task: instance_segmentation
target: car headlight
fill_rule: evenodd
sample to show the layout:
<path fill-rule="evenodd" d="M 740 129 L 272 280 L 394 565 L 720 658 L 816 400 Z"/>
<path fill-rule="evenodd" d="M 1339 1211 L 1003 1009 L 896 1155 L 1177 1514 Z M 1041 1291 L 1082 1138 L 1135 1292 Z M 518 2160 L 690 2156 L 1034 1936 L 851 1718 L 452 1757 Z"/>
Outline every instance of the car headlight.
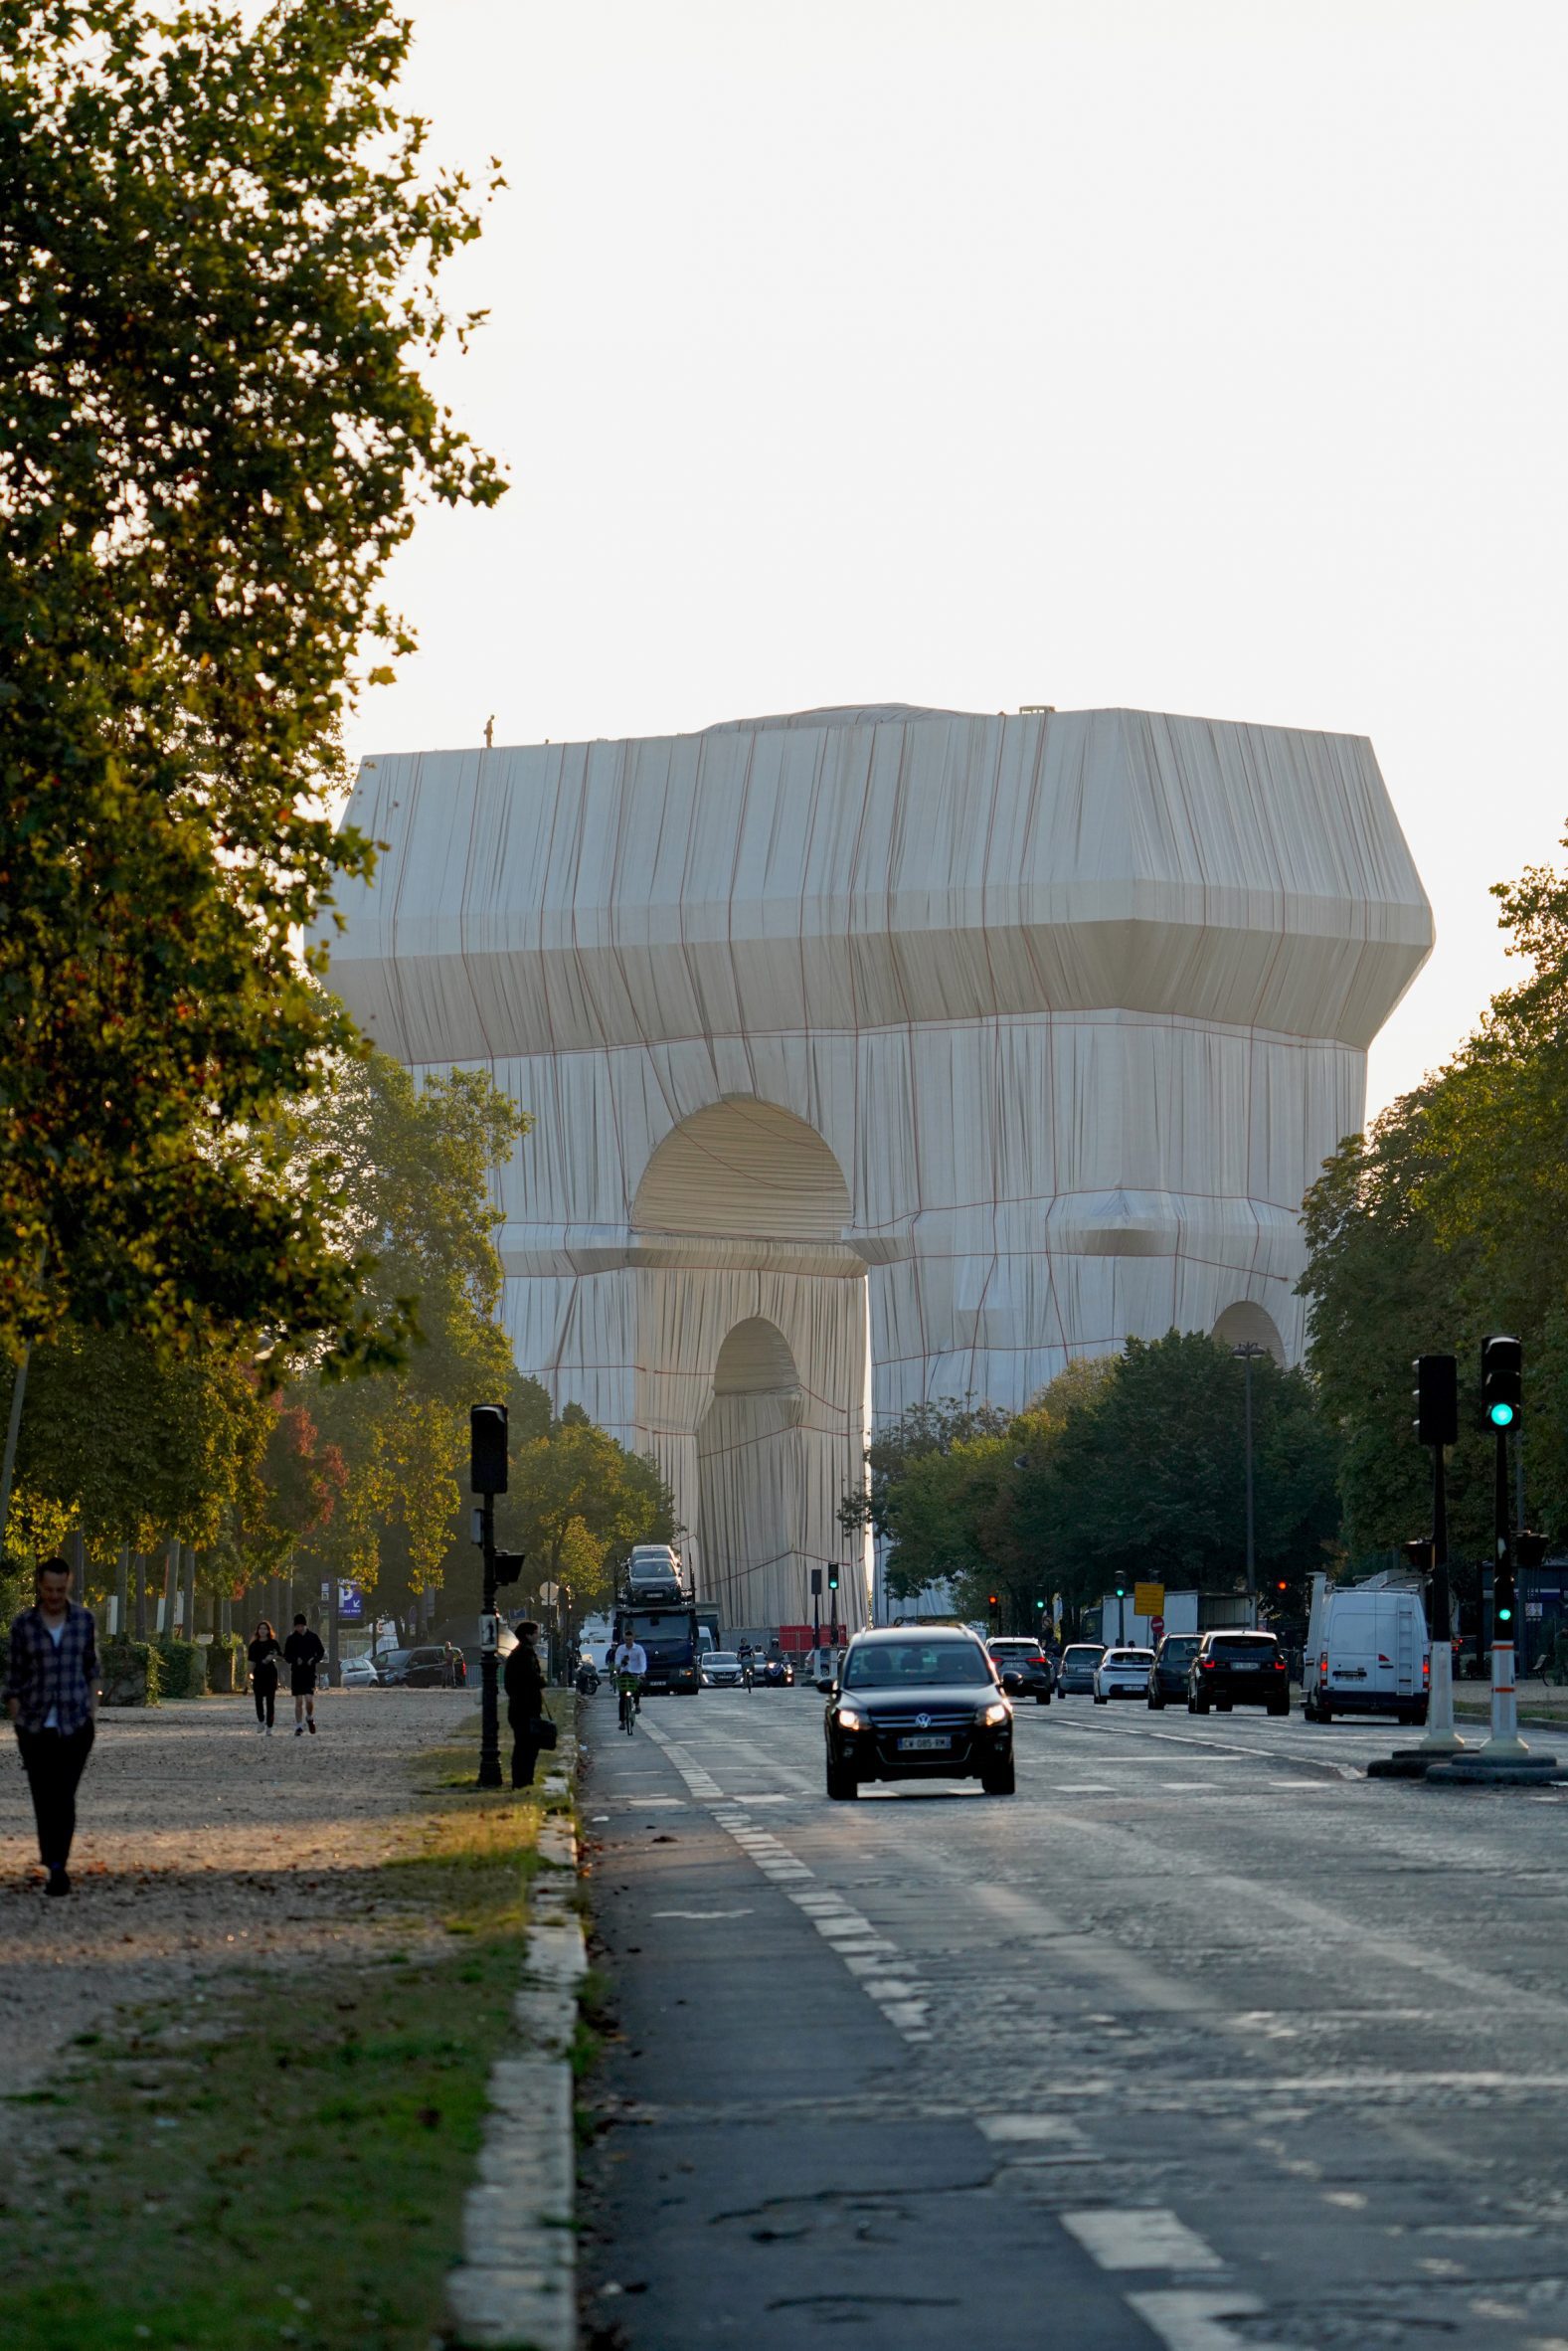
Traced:
<path fill-rule="evenodd" d="M 997 1701 L 984 1708 L 978 1716 L 977 1720 L 981 1725 L 990 1726 L 1000 1725 L 1009 1719 L 1010 1710 L 1004 1702 Z"/>
<path fill-rule="evenodd" d="M 837 1709 L 836 1718 L 839 1728 L 849 1730 L 862 1730 L 869 1727 L 867 1718 L 853 1707 L 841 1706 Z"/>

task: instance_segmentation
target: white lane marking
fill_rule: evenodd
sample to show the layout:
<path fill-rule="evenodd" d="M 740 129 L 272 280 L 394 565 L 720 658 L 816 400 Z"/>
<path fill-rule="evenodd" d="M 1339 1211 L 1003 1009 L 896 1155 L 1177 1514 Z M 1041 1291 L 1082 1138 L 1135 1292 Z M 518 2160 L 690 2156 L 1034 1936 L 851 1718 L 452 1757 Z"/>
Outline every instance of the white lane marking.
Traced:
<path fill-rule="evenodd" d="M 1058 1795 L 1116 1792 L 1109 1783 L 1060 1783 L 1051 1790 L 1051 1794 Z"/>
<path fill-rule="evenodd" d="M 1129 2294 L 1128 2303 L 1170 2351 L 1244 2351 L 1244 2339 L 1222 2321 L 1260 2315 L 1264 2307 L 1255 2297 L 1243 2294 L 1225 2294 L 1188 2290 L 1163 2290 Z"/>
<path fill-rule="evenodd" d="M 1225 2266 L 1218 2255 L 1168 2208 L 1098 2208 L 1059 2214 L 1060 2220 L 1105 2270 L 1155 2268 L 1179 2272 L 1216 2270 Z"/>
<path fill-rule="evenodd" d="M 1007 2145 L 1044 2143 L 1077 2146 L 1085 2144 L 1084 2133 L 1074 2124 L 1061 2117 L 1044 2115 L 1034 2112 L 1021 2112 L 1012 2114 L 991 2114 L 979 2118 L 978 2126 L 986 2138 L 997 2144 Z"/>
<path fill-rule="evenodd" d="M 715 1909 L 698 1909 L 676 1908 L 656 1910 L 649 1915 L 655 1918 L 669 1918 L 706 1921 L 724 1919 L 753 1914 L 749 1906 Z"/>

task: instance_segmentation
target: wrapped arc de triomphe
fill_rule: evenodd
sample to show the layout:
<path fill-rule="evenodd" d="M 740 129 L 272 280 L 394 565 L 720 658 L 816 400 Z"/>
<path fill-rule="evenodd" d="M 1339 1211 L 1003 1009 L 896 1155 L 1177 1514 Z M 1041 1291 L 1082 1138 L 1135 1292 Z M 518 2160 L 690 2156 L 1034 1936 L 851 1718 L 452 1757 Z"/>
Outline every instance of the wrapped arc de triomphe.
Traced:
<path fill-rule="evenodd" d="M 836 1529 L 841 1496 L 860 1483 L 866 1430 L 923 1398 L 967 1395 L 1020 1406 L 1071 1359 L 1177 1327 L 1260 1341 L 1291 1361 L 1303 1347 L 1301 1200 L 1323 1160 L 1363 1119 L 1366 1047 L 1431 950 L 1431 912 L 1367 740 L 1348 736 L 1119 710 L 984 716 L 884 705 L 760 719 L 683 736 L 381 757 L 363 764 L 348 818 L 386 846 L 373 887 L 344 889 L 331 979 L 369 1034 L 415 1071 L 480 1064 L 531 1114 L 534 1129 L 497 1176 L 507 1321 L 519 1366 L 659 1463 L 672 1484 L 701 1588 L 732 1632 L 805 1620 L 809 1566 L 844 1561 L 841 1619 L 864 1621 L 868 1560 Z"/>

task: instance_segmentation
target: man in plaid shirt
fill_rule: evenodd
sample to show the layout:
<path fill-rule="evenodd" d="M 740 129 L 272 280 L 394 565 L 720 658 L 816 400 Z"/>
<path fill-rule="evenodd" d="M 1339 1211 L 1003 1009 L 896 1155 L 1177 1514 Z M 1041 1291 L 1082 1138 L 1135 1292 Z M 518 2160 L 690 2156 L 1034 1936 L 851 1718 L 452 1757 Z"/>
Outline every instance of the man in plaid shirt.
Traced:
<path fill-rule="evenodd" d="M 70 1894 L 68 1867 L 76 1823 L 76 1791 L 94 1738 L 97 1663 L 94 1616 L 70 1598 L 71 1569 L 59 1558 L 42 1561 L 35 1573 L 36 1605 L 13 1620 L 4 1700 L 16 1732 L 35 1808 L 41 1860 L 49 1874 L 45 1892 L 52 1897 Z"/>

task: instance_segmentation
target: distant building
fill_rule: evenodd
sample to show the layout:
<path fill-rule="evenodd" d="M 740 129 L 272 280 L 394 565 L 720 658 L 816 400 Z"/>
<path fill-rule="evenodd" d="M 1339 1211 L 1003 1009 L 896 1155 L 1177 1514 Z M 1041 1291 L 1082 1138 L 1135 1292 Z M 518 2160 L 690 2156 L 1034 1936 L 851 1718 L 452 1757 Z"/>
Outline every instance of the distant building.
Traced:
<path fill-rule="evenodd" d="M 808 1569 L 843 1560 L 840 1620 L 864 1619 L 868 1554 L 836 1533 L 840 1496 L 858 1484 L 865 1428 L 921 1398 L 967 1394 L 1018 1406 L 1072 1358 L 1180 1326 L 1300 1355 L 1301 1199 L 1324 1159 L 1363 1120 L 1366 1047 L 1431 950 L 1431 912 L 1367 741 L 1354 737 L 1117 710 L 986 717 L 887 705 L 759 719 L 682 737 L 381 757 L 362 769 L 348 816 L 387 847 L 374 889 L 345 885 L 331 979 L 376 1041 L 413 1068 L 482 1063 L 534 1117 L 534 1131 L 498 1176 L 508 1324 L 520 1366 L 659 1462 L 674 1488 L 701 1593 L 731 1625 L 809 1619 Z"/>

